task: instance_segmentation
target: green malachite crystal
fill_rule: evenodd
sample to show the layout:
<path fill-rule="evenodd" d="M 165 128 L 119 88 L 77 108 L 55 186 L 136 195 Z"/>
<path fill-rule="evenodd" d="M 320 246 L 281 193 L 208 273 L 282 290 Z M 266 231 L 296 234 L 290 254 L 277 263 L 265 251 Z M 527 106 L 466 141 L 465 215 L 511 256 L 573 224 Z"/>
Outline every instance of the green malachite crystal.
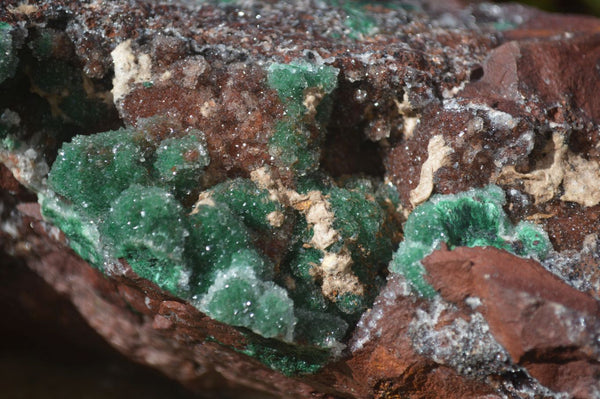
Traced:
<path fill-rule="evenodd" d="M 227 270 L 240 262 L 240 258 L 244 259 L 244 266 L 253 270 L 257 276 L 270 276 L 269 264 L 263 258 L 254 248 L 249 230 L 223 203 L 213 205 L 203 205 L 196 208 L 197 212 L 188 218 L 190 236 L 187 241 L 186 248 L 186 255 L 190 261 L 193 272 L 192 278 L 193 290 L 197 289 L 204 293 L 215 279 L 218 272 L 222 270 Z"/>
<path fill-rule="evenodd" d="M 43 195 L 39 194 L 39 201 L 41 205 L 42 213 L 46 219 L 50 220 L 61 229 L 69 241 L 71 248 L 84 259 L 97 268 L 102 269 L 104 260 L 103 255 L 102 241 L 98 226 L 93 219 L 89 218 L 78 206 L 67 203 L 50 192 Z"/>
<path fill-rule="evenodd" d="M 110 242 L 116 257 L 126 259 L 136 273 L 143 277 L 153 281 L 162 288 L 175 293 L 180 292 L 184 287 L 179 288 L 178 283 L 186 280 L 182 274 L 184 245 L 188 232 L 183 222 L 183 209 L 171 194 L 158 187 L 150 187 L 133 184 L 119 195 L 111 204 L 111 209 L 107 214 L 105 222 L 101 226 L 101 230 Z"/>
<path fill-rule="evenodd" d="M 248 179 L 237 178 L 215 185 L 208 190 L 209 195 L 215 202 L 226 204 L 232 212 L 251 228 L 263 231 L 267 231 L 280 226 L 275 226 L 269 217 L 275 212 L 281 212 L 283 217 L 284 208 L 280 203 L 272 200 L 268 191 L 257 187 L 255 183 Z"/>
<path fill-rule="evenodd" d="M 155 157 L 154 168 L 159 176 L 158 179 L 171 191 L 175 193 L 179 197 L 185 197 L 189 191 L 197 186 L 203 174 L 204 168 L 209 165 L 210 160 L 206 146 L 204 135 L 198 131 L 189 131 L 187 136 L 168 138 L 162 141 L 156 151 Z"/>
<path fill-rule="evenodd" d="M 285 115 L 275 126 L 275 131 L 269 143 L 269 153 L 278 160 L 282 167 L 292 168 L 300 177 L 318 169 L 320 154 L 320 147 L 329 113 L 330 99 L 326 97 L 337 87 L 337 78 L 339 70 L 333 67 L 325 65 L 316 65 L 308 63 L 295 62 L 288 64 L 273 63 L 268 69 L 268 83 L 270 87 L 276 90 L 280 99 L 286 108 Z M 314 113 L 314 124 L 306 124 L 311 118 L 305 117 Z"/>
<path fill-rule="evenodd" d="M 294 304 L 287 294 L 286 290 L 276 285 L 272 282 L 266 282 L 257 277 L 253 269 L 244 264 L 218 272 L 214 282 L 199 304 L 199 308 L 216 319 L 235 326 L 246 327 L 267 338 L 280 337 L 287 341 L 292 341 L 296 319 L 294 315 Z"/>
<path fill-rule="evenodd" d="M 323 350 L 338 348 L 350 325 L 354 324 L 376 295 L 383 281 L 382 273 L 392 256 L 390 215 L 384 204 L 392 202 L 389 192 L 380 190 L 380 183 L 365 179 L 351 180 L 340 186 L 327 176 L 312 174 L 299 179 L 299 192 L 294 193 L 310 205 L 317 198 L 324 202 L 317 205 L 325 215 L 326 222 L 315 221 L 308 211 L 287 202 L 250 179 L 239 178 L 227 180 L 208 188 L 202 187 L 203 172 L 209 161 L 203 135 L 197 131 L 168 134 L 156 133 L 163 126 L 161 117 L 145 121 L 140 127 L 76 137 L 62 147 L 48 177 L 49 191 L 40 196 L 43 214 L 64 231 L 74 250 L 99 269 L 112 259 L 123 258 L 138 275 L 153 282 L 163 289 L 189 301 L 214 319 L 251 331 L 263 337 L 312 345 Z M 323 292 L 323 278 L 336 279 L 335 274 L 323 277 L 326 256 L 344 258 L 348 263 L 348 271 L 362 288 L 356 291 Z M 272 260 L 261 251 L 261 240 L 286 239 L 289 250 Z M 192 190 L 201 191 L 200 199 L 194 207 L 186 209 L 180 201 Z M 314 243 L 318 228 L 328 230 L 334 239 L 325 246 Z"/>
<path fill-rule="evenodd" d="M 75 136 L 71 143 L 65 143 L 59 153 L 48 178 L 48 185 L 53 190 L 82 210 L 85 214 L 96 217 L 105 213 L 109 210 L 111 202 L 132 184 L 148 184 L 150 180 L 150 175 L 144 163 L 145 159 L 141 149 L 133 140 L 134 132 L 130 130 L 123 130 L 100 133 L 89 136 Z"/>
<path fill-rule="evenodd" d="M 390 271 L 403 274 L 417 292 L 427 297 L 432 297 L 436 294 L 434 289 L 426 282 L 423 276 L 425 272 L 420 260 L 429 254 L 443 242 L 451 249 L 460 246 L 474 247 L 479 246 L 492 246 L 503 249 L 521 256 L 543 259 L 551 247 L 548 237 L 542 228 L 531 223 L 521 222 L 513 226 L 502 208 L 505 202 L 503 189 L 493 185 L 481 189 L 473 189 L 459 194 L 434 196 L 427 202 L 419 206 L 409 215 L 404 228 L 405 241 L 401 243 L 390 265 Z"/>

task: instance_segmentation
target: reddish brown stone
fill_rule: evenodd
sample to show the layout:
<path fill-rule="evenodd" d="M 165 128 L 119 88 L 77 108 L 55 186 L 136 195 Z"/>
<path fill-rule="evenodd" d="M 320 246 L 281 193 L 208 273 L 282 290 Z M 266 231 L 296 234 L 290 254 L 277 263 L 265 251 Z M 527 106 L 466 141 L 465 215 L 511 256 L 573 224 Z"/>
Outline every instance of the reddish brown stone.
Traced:
<path fill-rule="evenodd" d="M 428 274 L 428 280 L 440 293 L 444 299 L 464 307 L 466 298 L 478 298 L 482 304 L 475 309 L 485 317 L 493 335 L 509 352 L 513 361 L 525 365 L 532 375 L 554 390 L 571 392 L 592 392 L 588 382 L 593 381 L 597 390 L 600 380 L 594 378 L 600 371 L 600 347 L 597 341 L 600 330 L 600 303 L 591 297 L 570 287 L 533 260 L 522 259 L 496 248 L 459 248 L 453 251 L 440 250 L 425 258 L 423 262 Z M 581 375 L 575 371 L 586 369 Z"/>

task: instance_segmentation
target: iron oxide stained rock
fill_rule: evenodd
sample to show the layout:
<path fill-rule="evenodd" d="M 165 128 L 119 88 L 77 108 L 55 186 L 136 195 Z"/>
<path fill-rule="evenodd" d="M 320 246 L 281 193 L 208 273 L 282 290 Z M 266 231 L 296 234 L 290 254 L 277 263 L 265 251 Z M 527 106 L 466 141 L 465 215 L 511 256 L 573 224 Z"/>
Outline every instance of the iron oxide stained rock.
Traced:
<path fill-rule="evenodd" d="M 129 358 L 157 369 L 197 393 L 237 387 L 280 397 L 450 397 L 594 397 L 597 393 L 600 278 L 597 241 L 600 196 L 596 187 L 599 175 L 597 75 L 598 19 L 553 15 L 522 7 L 414 1 L 370 3 L 345 1 L 275 2 L 155 2 L 114 0 L 89 2 L 41 1 L 28 5 L 9 0 L 0 10 L 0 123 L 1 252 L 21 259 L 56 291 L 67 296 L 93 329 Z M 505 228 L 525 220 L 538 222 L 554 247 L 540 263 L 493 249 L 443 249 L 443 238 L 430 245 L 442 249 L 419 261 L 434 292 L 426 299 L 410 287 L 411 275 L 389 273 L 387 266 L 403 235 L 402 226 L 410 212 L 435 194 L 453 194 L 488 185 L 506 197 L 500 224 L 479 231 L 494 237 L 470 235 L 469 243 L 488 242 L 523 255 L 522 240 L 507 238 Z"/>
<path fill-rule="evenodd" d="M 597 340 L 599 328 L 600 303 L 591 297 L 566 285 L 558 278 L 547 271 L 537 262 L 516 257 L 494 248 L 460 248 L 453 251 L 441 250 L 434 253 L 423 261 L 428 274 L 428 279 L 447 301 L 468 309 L 468 303 L 476 303 L 472 310 L 481 313 L 485 318 L 493 335 L 508 352 L 513 361 L 523 365 L 531 374 L 546 386 L 556 391 L 566 391 L 577 397 L 593 397 L 600 383 L 598 359 L 600 351 Z"/>

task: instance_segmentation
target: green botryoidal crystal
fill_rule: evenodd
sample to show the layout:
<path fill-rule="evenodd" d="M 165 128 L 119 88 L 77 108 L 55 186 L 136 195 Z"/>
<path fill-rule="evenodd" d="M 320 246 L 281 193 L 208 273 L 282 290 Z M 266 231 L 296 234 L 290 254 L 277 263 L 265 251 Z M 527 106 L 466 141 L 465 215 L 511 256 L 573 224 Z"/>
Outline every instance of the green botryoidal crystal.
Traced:
<path fill-rule="evenodd" d="M 255 183 L 248 179 L 237 178 L 218 184 L 207 191 L 207 195 L 216 202 L 226 204 L 233 213 L 240 218 L 247 226 L 260 231 L 270 230 L 276 227 L 280 227 L 284 222 L 284 207 L 278 202 L 271 199 L 268 191 L 257 187 Z"/>
<path fill-rule="evenodd" d="M 61 200 L 52 193 L 47 193 L 43 195 L 39 194 L 39 199 L 42 215 L 47 219 L 53 221 L 69 239 L 69 243 L 72 249 L 84 259 L 97 268 L 102 269 L 103 265 L 102 243 L 100 233 L 98 229 L 98 223 L 81 212 L 79 207 Z"/>
<path fill-rule="evenodd" d="M 330 176 L 318 171 L 321 139 L 329 110 L 327 96 L 336 87 L 338 71 L 332 67 L 307 64 L 272 64 L 269 70 L 270 83 L 276 89 L 287 112 L 278 123 L 286 129 L 269 143 L 278 167 L 293 172 L 297 188 L 284 187 L 281 179 L 270 185 L 253 173 L 253 180 L 242 178 L 228 179 L 208 188 L 203 186 L 205 168 L 210 163 L 203 133 L 192 129 L 183 130 L 164 117 L 159 116 L 141 120 L 135 127 L 75 138 L 61 149 L 48 177 L 49 192 L 41 201 L 45 215 L 64 231 L 76 251 L 99 268 L 116 258 L 124 259 L 139 276 L 190 302 L 212 318 L 266 338 L 309 346 L 319 354 L 338 353 L 349 328 L 373 300 L 383 280 L 382 274 L 393 253 L 387 204 L 393 202 L 376 182 L 362 178 L 340 187 Z M 269 352 L 270 343 L 260 350 L 276 367 L 288 370 L 312 370 L 324 363 Z M 194 207 L 189 207 L 190 193 L 200 194 Z M 266 251 L 274 243 L 283 249 L 281 254 Z M 55 90 L 51 79 L 41 90 Z M 267 169 L 264 179 L 276 179 Z M 343 266 L 336 272 L 338 259 Z"/>
<path fill-rule="evenodd" d="M 337 81 L 338 69 L 330 66 L 298 62 L 287 64 L 272 63 L 268 70 L 268 82 L 271 87 L 277 91 L 282 102 L 291 105 L 297 105 L 292 109 L 299 114 L 306 112 L 306 106 L 302 105 L 305 98 L 306 90 L 312 88 L 319 90 L 323 95 L 331 93 L 337 87 Z"/>
<path fill-rule="evenodd" d="M 65 143 L 60 151 L 48 177 L 48 184 L 51 189 L 65 198 L 78 207 L 86 214 L 97 217 L 108 211 L 113 200 L 132 184 L 149 184 L 149 174 L 143 163 L 145 159 L 140 148 L 133 140 L 134 131 L 127 129 L 123 129 L 86 136 L 77 136 L 69 143 Z"/>
<path fill-rule="evenodd" d="M 403 274 L 417 291 L 427 297 L 432 297 L 436 294 L 434 289 L 426 282 L 423 276 L 425 272 L 420 260 L 434 250 L 444 241 L 450 249 L 460 246 L 474 247 L 479 246 L 492 246 L 503 249 L 521 256 L 543 259 L 551 248 L 550 240 L 542 228 L 531 223 L 521 222 L 515 226 L 511 224 L 502 208 L 505 202 L 503 189 L 493 185 L 481 189 L 473 189 L 459 194 L 449 195 L 436 195 L 427 202 L 419 206 L 409 215 L 404 228 L 405 241 L 401 243 L 390 265 L 390 271 Z"/>
<path fill-rule="evenodd" d="M 269 152 L 283 167 L 290 168 L 301 176 L 314 171 L 318 168 L 323 129 L 328 119 L 330 100 L 327 96 L 337 87 L 337 77 L 339 70 L 331 66 L 297 62 L 287 64 L 272 63 L 268 69 L 268 85 L 276 90 L 280 99 L 286 108 L 285 115 L 275 126 L 275 130 L 269 144 Z"/>
<path fill-rule="evenodd" d="M 18 63 L 18 59 L 16 53 L 11 32 L 13 27 L 9 24 L 4 22 L 0 22 L 0 84 L 5 81 L 5 80 L 14 76 Z"/>
<path fill-rule="evenodd" d="M 229 268 L 232 262 L 232 256 L 240 251 L 249 250 L 253 245 L 247 228 L 229 209 L 226 205 L 220 204 L 213 205 L 201 205 L 195 208 L 197 213 L 190 215 L 188 222 L 189 237 L 186 244 L 186 256 L 191 260 L 194 267 L 192 278 L 192 283 L 198 292 L 205 293 L 216 277 L 217 271 Z M 252 266 L 260 266 L 260 262 L 251 262 Z M 263 273 L 259 270 L 255 270 L 259 274 Z"/>
<path fill-rule="evenodd" d="M 158 174 L 160 181 L 179 197 L 187 195 L 191 189 L 200 187 L 200 182 L 205 168 L 210 162 L 204 134 L 199 131 L 190 131 L 186 136 L 180 137 L 167 138 L 161 142 L 155 154 L 156 159 L 154 163 L 154 167 Z"/>
<path fill-rule="evenodd" d="M 380 205 L 375 199 L 372 192 L 367 193 L 358 189 L 351 189 L 334 187 L 327 192 L 332 209 L 335 214 L 334 227 L 348 244 L 355 261 L 374 262 L 385 263 L 392 251 L 392 243 L 390 237 L 385 230 L 384 224 L 385 220 L 384 212 Z"/>
<path fill-rule="evenodd" d="M 235 326 L 246 327 L 266 338 L 278 337 L 288 341 L 292 341 L 296 319 L 294 315 L 294 305 L 284 289 L 271 282 L 264 281 L 257 277 L 253 269 L 243 264 L 242 265 L 224 270 L 218 272 L 214 282 L 198 305 L 200 309 L 215 319 Z"/>
<path fill-rule="evenodd" d="M 111 208 L 101 229 L 112 245 L 113 255 L 119 258 L 125 258 L 137 274 L 154 282 L 161 287 L 173 293 L 180 291 L 179 286 L 181 281 L 186 280 L 182 274 L 184 261 L 183 256 L 185 238 L 189 235 L 183 224 L 184 215 L 182 207 L 171 194 L 158 187 L 150 187 L 134 184 L 122 192 L 111 204 Z"/>
<path fill-rule="evenodd" d="M 184 212 L 181 206 L 169 192 L 157 187 L 151 187 L 132 184 L 113 201 L 104 224 L 103 232 L 113 241 L 116 255 L 120 257 L 126 256 L 128 252 L 142 250 L 147 251 L 159 258 L 170 258 L 174 260 L 180 260 L 183 255 L 184 241 L 188 234 L 187 230 L 183 227 Z"/>
<path fill-rule="evenodd" d="M 190 215 L 189 226 L 190 234 L 186 251 L 192 259 L 192 290 L 198 298 L 195 302 L 200 309 L 216 320 L 240 327 L 245 327 L 267 338 L 276 337 L 289 341 L 293 340 L 293 333 L 296 320 L 294 313 L 294 305 L 284 289 L 270 281 L 273 277 L 273 265 L 253 247 L 248 229 L 234 213 L 224 203 L 212 203 L 197 206 L 194 214 Z"/>

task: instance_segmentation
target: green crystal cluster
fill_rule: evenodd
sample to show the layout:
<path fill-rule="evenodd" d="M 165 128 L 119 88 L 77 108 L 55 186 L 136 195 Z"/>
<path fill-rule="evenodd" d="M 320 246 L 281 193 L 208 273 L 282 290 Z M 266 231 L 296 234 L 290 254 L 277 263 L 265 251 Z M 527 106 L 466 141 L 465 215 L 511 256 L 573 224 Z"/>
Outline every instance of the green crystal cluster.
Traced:
<path fill-rule="evenodd" d="M 277 92 L 286 113 L 276 122 L 268 148 L 274 164 L 257 169 L 247 178 L 238 177 L 205 186 L 212 179 L 205 173 L 210 160 L 204 133 L 192 128 L 185 129 L 162 116 L 139 120 L 135 127 L 76 137 L 62 146 L 48 176 L 48 190 L 39 194 L 43 215 L 63 230 L 74 250 L 98 269 L 107 272 L 107 265 L 123 258 L 137 275 L 189 302 L 214 319 L 240 328 L 249 338 L 245 352 L 286 373 L 313 372 L 326 362 L 330 352 L 339 353 L 343 339 L 374 299 L 385 280 L 386 268 L 405 275 L 419 293 L 433 297 L 434 291 L 425 281 L 420 260 L 444 242 L 451 247 L 491 245 L 522 255 L 542 257 L 550 246 L 544 231 L 527 222 L 512 226 L 503 211 L 504 193 L 494 186 L 450 196 L 436 196 L 410 214 L 404 229 L 406 239 L 393 256 L 400 226 L 398 220 L 399 197 L 395 188 L 376 179 L 355 176 L 334 179 L 319 169 L 320 150 L 331 105 L 330 95 L 336 87 L 338 70 L 330 66 L 296 62 L 289 64 L 271 64 L 267 70 L 267 84 Z M 62 72 L 44 82 L 43 93 L 56 91 Z M 48 50 L 42 34 L 33 48 L 42 57 Z M 277 176 L 292 176 L 286 184 Z"/>
<path fill-rule="evenodd" d="M 374 298 L 384 281 L 384 271 L 393 254 L 397 193 L 393 188 L 374 179 L 356 178 L 336 181 L 319 170 L 320 148 L 331 105 L 329 95 L 336 87 L 338 70 L 329 66 L 298 62 L 290 64 L 271 64 L 267 69 L 268 84 L 276 90 L 286 112 L 276 124 L 268 147 L 276 167 L 292 173 L 293 183 L 284 184 L 269 167 L 260 168 L 263 178 L 233 178 L 205 188 L 205 170 L 210 161 L 204 136 L 199 130 L 177 126 L 160 116 L 139 120 L 135 127 L 76 137 L 63 145 L 48 177 L 48 190 L 40 195 L 43 215 L 63 230 L 77 253 L 101 270 L 116 259 L 124 259 L 139 276 L 188 301 L 214 319 L 253 331 L 262 340 L 250 339 L 248 350 L 271 365 L 288 373 L 312 371 L 325 361 L 330 350 L 339 351 L 342 340 Z M 294 342 L 298 350 L 285 349 L 290 357 L 275 349 L 272 342 Z M 35 51 L 46 54 L 42 35 Z M 53 79 L 49 79 L 44 90 L 51 90 Z"/>
<path fill-rule="evenodd" d="M 13 77 L 15 73 L 18 64 L 18 60 L 11 32 L 12 28 L 10 24 L 4 22 L 0 22 L 0 84 L 9 78 Z"/>
<path fill-rule="evenodd" d="M 367 179 L 354 179 L 339 187 L 331 178 L 314 175 L 300 179 L 297 192 L 279 187 L 279 193 L 261 187 L 251 179 L 230 179 L 202 191 L 196 204 L 192 208 L 184 206 L 187 192 L 202 186 L 202 176 L 209 161 L 203 135 L 198 131 L 188 129 L 171 135 L 156 134 L 156 128 L 129 128 L 86 136 L 77 136 L 63 145 L 48 177 L 50 191 L 40 196 L 43 214 L 63 230 L 75 251 L 102 271 L 109 259 L 124 258 L 138 275 L 156 283 L 159 287 L 188 300 L 213 318 L 231 325 L 246 328 L 264 337 L 299 342 L 323 348 L 335 347 L 374 298 L 382 281 L 380 274 L 391 258 L 392 246 L 388 213 L 381 205 L 388 197 L 378 190 L 379 184 Z M 349 290 L 335 274 L 327 275 L 323 265 L 327 257 L 345 256 L 348 268 L 345 272 L 360 289 Z M 281 256 L 268 257 L 263 250 L 271 241 L 284 241 L 288 249 Z M 319 226 L 327 228 L 331 239 L 326 245 L 314 244 Z M 312 213 L 324 212 L 326 222 L 312 220 Z M 335 289 L 324 292 L 326 282 L 337 284 Z"/>
<path fill-rule="evenodd" d="M 346 16 L 344 24 L 348 29 L 348 36 L 353 39 L 361 39 L 365 37 L 373 35 L 377 30 L 377 21 L 364 9 L 372 2 L 366 1 L 355 1 L 333 0 L 327 0 L 328 4 L 342 9 Z"/>
<path fill-rule="evenodd" d="M 274 133 L 269 144 L 269 153 L 279 162 L 282 167 L 293 170 L 296 174 L 301 176 L 317 170 L 319 165 L 321 141 L 324 135 L 324 131 L 330 111 L 331 101 L 328 96 L 337 86 L 337 77 L 339 70 L 330 66 L 299 62 L 295 62 L 288 64 L 272 63 L 268 69 L 268 85 L 276 90 L 281 101 L 286 108 L 284 117 L 276 124 Z"/>
<path fill-rule="evenodd" d="M 408 280 L 413 288 L 422 295 L 428 297 L 434 297 L 436 292 L 424 279 L 425 270 L 420 261 L 438 247 L 442 242 L 447 244 L 450 249 L 460 246 L 474 247 L 479 246 L 493 246 L 521 256 L 543 259 L 552 247 L 547 235 L 541 227 L 527 222 L 520 222 L 515 226 L 509 220 L 502 207 L 505 202 L 505 194 L 499 186 L 490 185 L 482 189 L 474 189 L 454 195 L 437 195 L 415 209 L 409 216 L 404 227 L 405 240 L 400 245 L 389 267 L 392 272 L 403 274 Z"/>
<path fill-rule="evenodd" d="M 381 273 L 385 269 L 393 251 L 392 234 L 394 227 L 390 216 L 384 208 L 383 203 L 388 197 L 384 196 L 379 183 L 374 183 L 368 179 L 360 179 L 346 182 L 342 187 L 329 179 L 307 178 L 300 182 L 299 189 L 303 193 L 319 192 L 326 198 L 331 211 L 334 216 L 331 227 L 338 234 L 327 247 L 314 245 L 314 236 L 318 233 L 319 225 L 307 223 L 307 218 L 298 215 L 290 245 L 290 251 L 282 268 L 283 275 L 292 277 L 294 285 L 288 289 L 297 307 L 298 319 L 298 331 L 312 343 L 323 343 L 339 341 L 347 331 L 349 325 L 354 325 L 360 316 L 370 305 L 383 283 Z M 329 283 L 337 284 L 337 276 L 328 274 L 328 259 L 333 259 L 339 264 L 344 262 L 344 254 L 350 254 L 349 273 L 362 286 L 362 292 L 357 293 L 347 289 L 327 290 L 323 287 Z M 349 283 L 341 277 L 344 284 Z"/>
<path fill-rule="evenodd" d="M 264 336 L 291 340 L 295 323 L 292 303 L 284 289 L 269 281 L 273 276 L 273 265 L 254 248 L 250 232 L 240 215 L 251 212 L 236 202 L 236 195 L 245 195 L 249 202 L 257 189 L 250 181 L 241 184 L 237 192 L 229 190 L 227 195 L 233 200 L 197 206 L 193 214 L 181 204 L 179 194 L 188 192 L 191 186 L 199 186 L 203 171 L 209 161 L 202 132 L 188 131 L 162 139 L 146 134 L 144 130 L 123 129 L 87 136 L 77 136 L 61 149 L 48 178 L 48 186 L 53 191 L 41 196 L 43 214 L 59 226 L 70 240 L 70 244 L 81 256 L 100 269 L 109 258 L 124 258 L 136 273 L 174 294 L 194 301 L 203 310 L 216 319 L 237 326 L 246 327 Z M 249 224 L 258 223 L 256 214 L 248 216 Z"/>

